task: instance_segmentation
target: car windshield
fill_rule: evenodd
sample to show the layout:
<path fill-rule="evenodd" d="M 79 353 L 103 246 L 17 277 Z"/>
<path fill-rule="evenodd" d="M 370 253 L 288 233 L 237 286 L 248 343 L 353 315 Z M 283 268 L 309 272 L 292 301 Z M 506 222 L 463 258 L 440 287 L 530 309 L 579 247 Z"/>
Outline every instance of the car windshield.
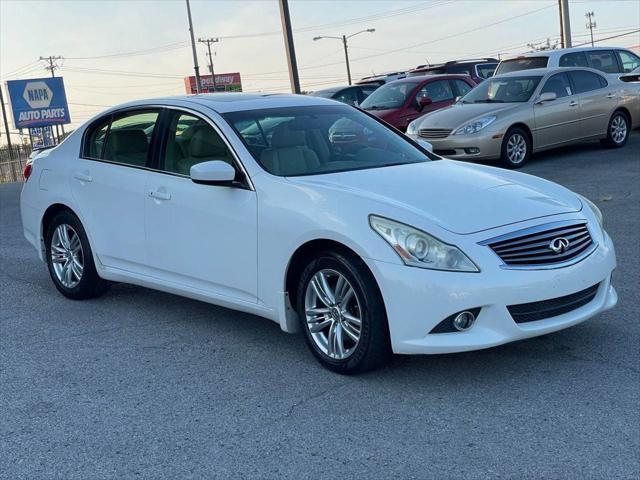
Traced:
<path fill-rule="evenodd" d="M 325 90 L 321 90 L 313 92 L 309 95 L 313 96 L 327 98 L 333 98 L 333 96 L 340 90 L 334 89 L 329 89 Z"/>
<path fill-rule="evenodd" d="M 512 72 L 527 70 L 541 68 L 547 68 L 548 62 L 548 57 L 544 56 L 539 57 L 532 57 L 518 58 L 502 61 L 498 66 L 495 75 L 497 75 Z"/>
<path fill-rule="evenodd" d="M 233 112 L 223 115 L 236 131 L 255 160 L 269 173 L 280 176 L 292 176 L 311 175 L 423 162 L 437 158 L 401 134 L 359 110 L 345 106 L 305 106 Z"/>
<path fill-rule="evenodd" d="M 420 81 L 419 79 L 415 82 L 411 81 L 393 82 L 384 85 L 376 90 L 362 102 L 361 107 L 366 110 L 393 109 L 401 107 Z"/>
<path fill-rule="evenodd" d="M 461 103 L 512 103 L 527 102 L 531 97 L 542 77 L 540 76 L 529 76 L 525 77 L 513 77 L 491 78 L 486 80 L 477 86 L 461 99 Z"/>

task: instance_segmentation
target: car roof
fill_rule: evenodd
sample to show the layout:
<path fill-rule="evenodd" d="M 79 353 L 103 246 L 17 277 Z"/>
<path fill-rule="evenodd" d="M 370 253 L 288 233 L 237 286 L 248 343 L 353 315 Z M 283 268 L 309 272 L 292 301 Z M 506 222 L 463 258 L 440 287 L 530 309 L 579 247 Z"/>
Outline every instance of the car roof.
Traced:
<path fill-rule="evenodd" d="M 459 74 L 450 74 L 447 73 L 443 74 L 428 74 L 424 75 L 407 77 L 402 79 L 395 80 L 387 83 L 387 84 L 410 83 L 421 83 L 440 78 L 445 79 L 470 79 L 469 75 Z"/>
<path fill-rule="evenodd" d="M 335 101 L 317 96 L 270 93 L 232 93 L 210 93 L 152 98 L 134 101 L 115 106 L 111 110 L 141 106 L 160 105 L 182 103 L 203 105 L 219 113 L 225 113 L 239 111 L 286 107 L 321 105 L 343 105 Z"/>
<path fill-rule="evenodd" d="M 549 76 L 556 73 L 572 71 L 587 71 L 595 73 L 601 76 L 604 76 L 603 72 L 589 67 L 556 67 L 552 68 L 541 68 L 521 70 L 496 75 L 490 78 L 526 77 L 531 76 Z"/>
<path fill-rule="evenodd" d="M 511 55 L 503 59 L 502 61 L 514 60 L 520 58 L 543 57 L 551 57 L 560 56 L 567 53 L 584 51 L 611 50 L 625 50 L 624 48 L 618 47 L 602 47 L 580 46 L 581 47 L 576 47 L 560 49 L 547 50 L 543 51 L 529 52 L 515 55 Z"/>

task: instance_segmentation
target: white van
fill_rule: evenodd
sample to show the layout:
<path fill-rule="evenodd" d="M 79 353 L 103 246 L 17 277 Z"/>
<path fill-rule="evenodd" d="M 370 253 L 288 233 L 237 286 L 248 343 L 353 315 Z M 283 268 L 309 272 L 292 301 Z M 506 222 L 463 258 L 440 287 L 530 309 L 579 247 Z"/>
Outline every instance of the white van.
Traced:
<path fill-rule="evenodd" d="M 539 68 L 574 67 L 590 67 L 601 71 L 607 74 L 619 76 L 624 73 L 629 73 L 640 66 L 640 57 L 629 50 L 613 47 L 579 47 L 573 48 L 532 52 L 506 58 L 501 61 L 496 70 L 495 75 L 511 72 Z"/>

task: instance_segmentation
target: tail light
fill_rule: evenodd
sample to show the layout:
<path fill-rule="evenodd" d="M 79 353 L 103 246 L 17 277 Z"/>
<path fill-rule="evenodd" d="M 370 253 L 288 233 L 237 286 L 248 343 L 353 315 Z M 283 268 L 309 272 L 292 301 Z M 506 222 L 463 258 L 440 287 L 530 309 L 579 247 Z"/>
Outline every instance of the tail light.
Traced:
<path fill-rule="evenodd" d="M 25 181 L 26 182 L 29 178 L 32 172 L 32 163 L 30 162 L 25 165 L 23 172 L 23 174 Z"/>

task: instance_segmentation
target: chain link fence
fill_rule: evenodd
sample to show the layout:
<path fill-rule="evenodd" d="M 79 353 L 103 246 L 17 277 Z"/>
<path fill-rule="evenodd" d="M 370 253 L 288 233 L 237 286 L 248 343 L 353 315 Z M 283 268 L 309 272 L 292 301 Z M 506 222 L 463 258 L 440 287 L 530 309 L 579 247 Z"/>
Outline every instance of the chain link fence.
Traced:
<path fill-rule="evenodd" d="M 20 145 L 12 145 L 12 152 L 9 151 L 8 146 L 4 146 L 0 147 L 0 184 L 19 181 L 23 181 L 23 177 L 22 173 L 26 162 L 32 150 L 30 146 Z"/>

